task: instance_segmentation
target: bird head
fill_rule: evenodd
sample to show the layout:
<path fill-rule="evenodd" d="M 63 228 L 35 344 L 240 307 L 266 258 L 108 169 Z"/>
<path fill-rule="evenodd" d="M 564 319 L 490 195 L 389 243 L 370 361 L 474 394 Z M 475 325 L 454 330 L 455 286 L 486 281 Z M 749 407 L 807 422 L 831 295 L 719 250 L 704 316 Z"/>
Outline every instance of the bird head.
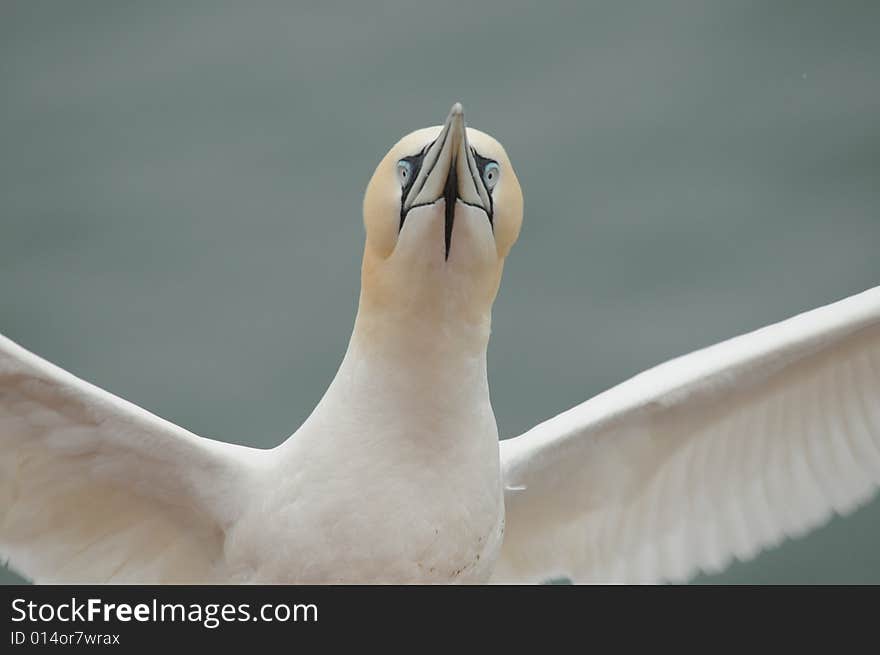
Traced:
<path fill-rule="evenodd" d="M 398 141 L 378 164 L 365 193 L 364 212 L 366 235 L 362 282 L 362 303 L 418 311 L 445 311 L 450 309 L 485 315 L 490 310 L 500 282 L 504 261 L 518 236 L 523 216 L 523 201 L 519 182 L 504 148 L 491 136 L 466 126 L 462 106 L 457 102 L 451 109 L 443 125 L 417 130 Z"/>

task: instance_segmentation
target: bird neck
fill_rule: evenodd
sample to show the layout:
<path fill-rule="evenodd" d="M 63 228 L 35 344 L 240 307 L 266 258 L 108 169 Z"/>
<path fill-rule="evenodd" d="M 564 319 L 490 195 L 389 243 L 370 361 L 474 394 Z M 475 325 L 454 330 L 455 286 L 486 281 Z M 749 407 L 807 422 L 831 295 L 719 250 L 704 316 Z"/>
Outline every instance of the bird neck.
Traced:
<path fill-rule="evenodd" d="M 486 354 L 490 331 L 490 315 L 464 317 L 456 312 L 442 309 L 410 311 L 397 307 L 377 307 L 361 302 L 347 353 L 340 369 L 350 387 L 363 387 L 363 391 L 375 399 L 378 386 L 400 401 L 407 400 L 426 410 L 437 404 L 449 412 L 449 404 L 461 399 L 459 394 L 466 393 L 478 398 L 488 397 Z"/>
<path fill-rule="evenodd" d="M 349 350 L 360 358 L 377 359 L 388 362 L 405 360 L 410 367 L 420 360 L 440 371 L 477 360 L 485 361 L 491 325 L 491 311 L 465 311 L 457 302 L 438 297 L 435 302 L 398 304 L 373 304 L 362 296 L 350 343 Z"/>
<path fill-rule="evenodd" d="M 459 444 L 481 433 L 496 448 L 497 429 L 490 402 L 486 365 L 486 351 L 491 318 L 487 315 L 476 321 L 453 320 L 453 316 L 423 315 L 377 308 L 362 302 L 348 349 L 337 374 L 324 396 L 302 429 L 310 438 L 329 439 L 355 447 L 366 434 L 372 444 L 422 443 L 435 449 L 444 442 L 452 449 L 470 448 Z"/>

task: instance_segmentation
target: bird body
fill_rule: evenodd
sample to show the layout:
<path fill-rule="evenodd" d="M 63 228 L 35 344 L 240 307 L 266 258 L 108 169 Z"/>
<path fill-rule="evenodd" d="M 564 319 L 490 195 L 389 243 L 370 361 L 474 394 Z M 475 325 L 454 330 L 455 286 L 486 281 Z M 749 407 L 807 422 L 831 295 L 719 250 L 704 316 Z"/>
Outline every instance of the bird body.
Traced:
<path fill-rule="evenodd" d="M 201 438 L 75 377 L 0 336 L 0 553 L 12 567 L 38 582 L 183 583 L 429 583 L 536 582 L 565 575 L 577 582 L 651 582 L 686 579 L 699 570 L 713 571 L 809 529 L 870 499 L 880 484 L 880 287 L 658 366 L 500 445 L 485 366 L 493 305 L 505 262 L 521 228 L 523 205 L 519 183 L 504 149 L 488 135 L 465 127 L 461 105 L 454 105 L 443 125 L 414 132 L 397 143 L 376 168 L 364 198 L 365 244 L 359 305 L 351 340 L 336 376 L 307 421 L 277 448 L 261 450 Z"/>
<path fill-rule="evenodd" d="M 499 549 L 503 509 L 496 422 L 489 401 L 485 346 L 488 326 L 476 325 L 464 335 L 431 318 L 370 325 L 362 312 L 339 372 L 313 413 L 292 437 L 275 449 L 256 504 L 233 529 L 228 554 L 241 579 L 258 582 L 478 582 L 487 580 Z M 473 339 L 473 352 L 457 347 L 458 340 Z"/>

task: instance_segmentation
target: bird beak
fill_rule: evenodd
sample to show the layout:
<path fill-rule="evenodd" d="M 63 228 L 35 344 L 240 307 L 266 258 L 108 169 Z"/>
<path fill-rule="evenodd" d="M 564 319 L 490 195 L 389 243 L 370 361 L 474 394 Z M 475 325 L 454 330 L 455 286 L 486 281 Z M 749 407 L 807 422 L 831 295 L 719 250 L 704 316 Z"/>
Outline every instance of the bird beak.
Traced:
<path fill-rule="evenodd" d="M 490 217 L 491 207 L 488 194 L 478 170 L 472 151 L 468 143 L 462 104 L 456 103 L 451 109 L 440 133 L 427 152 L 417 177 L 403 202 L 404 214 L 414 207 L 433 204 L 442 198 L 446 200 L 445 212 L 446 258 L 449 254 L 456 201 L 460 199 L 464 203 L 481 209 Z"/>

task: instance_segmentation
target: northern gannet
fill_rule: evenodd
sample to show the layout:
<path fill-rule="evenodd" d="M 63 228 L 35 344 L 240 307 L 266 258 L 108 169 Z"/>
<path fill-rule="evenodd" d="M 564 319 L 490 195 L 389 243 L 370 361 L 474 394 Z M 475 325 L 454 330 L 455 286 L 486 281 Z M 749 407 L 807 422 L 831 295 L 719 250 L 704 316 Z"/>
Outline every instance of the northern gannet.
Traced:
<path fill-rule="evenodd" d="M 38 582 L 181 583 L 367 583 L 536 582 L 565 575 L 577 582 L 649 582 L 685 580 L 699 570 L 714 570 L 806 530 L 869 499 L 880 484 L 880 287 L 660 365 L 500 445 L 489 393 L 486 362 L 491 310 L 506 258 L 518 236 L 524 205 L 518 179 L 502 146 L 489 135 L 466 127 L 461 104 L 455 104 L 444 124 L 404 136 L 382 159 L 368 184 L 363 210 L 366 233 L 359 307 L 350 344 L 335 378 L 313 412 L 295 434 L 274 449 L 259 450 L 201 438 L 75 377 L 0 336 L 0 552 L 10 566 Z"/>

